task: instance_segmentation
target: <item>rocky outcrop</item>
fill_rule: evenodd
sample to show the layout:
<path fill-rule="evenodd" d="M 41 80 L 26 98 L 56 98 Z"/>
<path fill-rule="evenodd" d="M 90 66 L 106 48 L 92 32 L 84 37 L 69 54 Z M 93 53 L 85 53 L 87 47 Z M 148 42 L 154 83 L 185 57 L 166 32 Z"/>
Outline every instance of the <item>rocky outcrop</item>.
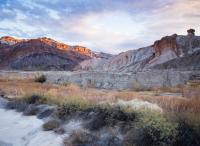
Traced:
<path fill-rule="evenodd" d="M 114 71 L 125 72 L 133 72 L 140 71 L 144 66 L 154 55 L 154 48 L 152 47 L 145 47 L 147 48 L 143 48 L 136 50 L 132 50 L 125 52 L 118 54 L 120 55 L 114 56 L 106 62 L 105 63 L 103 66 L 103 69 L 106 70 Z"/>
<path fill-rule="evenodd" d="M 14 38 L 9 36 L 5 36 L 0 39 L 0 44 L 3 44 L 12 45 L 22 41 L 24 40 Z"/>
<path fill-rule="evenodd" d="M 194 36 L 195 34 L 195 30 L 194 29 L 191 29 L 187 30 L 188 34 L 189 35 L 190 35 Z"/>
<path fill-rule="evenodd" d="M 184 84 L 193 76 L 198 75 L 200 74 L 200 71 L 184 71 L 164 70 L 145 70 L 147 71 L 143 71 L 135 73 L 117 73 L 101 72 L 93 71 L 71 72 L 62 71 L 34 72 L 21 72 L 1 71 L 0 73 L 0 77 L 2 78 L 11 79 L 14 77 L 19 78 L 17 79 L 24 78 L 33 78 L 39 74 L 44 74 L 47 78 L 47 82 L 56 83 L 56 84 L 73 83 L 77 84 L 84 87 L 93 87 L 107 89 L 117 89 L 121 90 L 126 89 L 145 89 L 163 87 L 171 87 Z"/>
<path fill-rule="evenodd" d="M 174 54 L 178 54 L 178 47 L 176 41 L 176 39 L 177 35 L 175 34 L 171 36 L 169 36 L 163 37 L 161 40 L 155 41 L 153 46 L 155 50 L 155 56 L 159 56 L 164 53 L 165 53 L 165 49 L 170 49 L 174 52 L 176 53 Z"/>
<path fill-rule="evenodd" d="M 43 37 L 45 38 L 31 39 L 17 39 L 10 37 L 6 36 L 8 37 L 2 37 L 0 40 L 0 69 L 7 69 L 30 70 L 72 70 L 81 62 L 88 59 L 92 58 L 96 56 L 96 54 L 89 49 L 85 47 L 79 46 L 72 46 L 62 43 L 56 41 L 49 38 Z"/>
<path fill-rule="evenodd" d="M 200 70 L 199 60 L 200 56 L 200 37 L 195 35 L 195 29 L 188 29 L 188 35 L 186 36 L 174 34 L 173 35 L 164 37 L 157 41 L 155 41 L 153 45 L 135 50 L 130 50 L 111 57 L 106 59 L 97 58 L 84 61 L 79 64 L 79 70 L 89 70 L 102 71 L 126 73 L 128 72 L 135 73 L 139 71 L 143 71 L 151 69 L 164 69 L 187 70 Z"/>
<path fill-rule="evenodd" d="M 99 70 L 101 69 L 102 71 L 103 63 L 104 65 L 106 61 L 107 62 L 113 55 L 101 52 L 95 52 L 95 57 L 91 58 L 92 59 L 85 60 L 78 64 L 75 68 L 75 70 L 84 70 L 88 71 L 95 70 Z"/>
<path fill-rule="evenodd" d="M 121 89 L 119 90 L 128 89 L 146 89 L 158 87 L 171 87 L 179 85 L 185 84 L 193 74 L 199 74 L 200 72 L 196 71 L 182 71 L 162 70 L 145 70 L 147 71 L 138 72 L 133 74 L 128 73 L 124 73 L 116 74 L 118 73 L 98 72 L 83 72 L 73 73 L 68 76 L 69 77 L 64 76 L 60 76 L 59 80 L 55 75 L 54 78 L 51 74 L 50 76 L 46 75 L 50 82 L 58 83 L 69 82 L 78 84 L 82 86 L 84 86 L 108 89 Z M 52 80 L 55 79 L 57 80 Z"/>
<path fill-rule="evenodd" d="M 175 35 L 167 36 L 160 39 L 162 40 L 155 41 L 153 45 L 135 50 L 131 50 L 126 52 L 121 53 L 118 55 L 114 56 L 107 61 L 106 61 L 102 64 L 102 68 L 99 68 L 99 70 L 105 70 L 103 71 L 122 72 L 134 72 L 143 71 L 149 69 L 159 69 L 192 70 L 200 70 L 200 65 L 199 61 L 197 61 L 200 56 L 200 36 L 195 36 L 195 30 L 193 29 L 189 29 L 188 31 L 188 35 L 186 36 L 174 34 Z"/>
<path fill-rule="evenodd" d="M 196 51 L 198 52 L 195 52 L 191 54 L 185 55 L 182 57 L 180 57 L 173 59 L 161 64 L 159 64 L 153 67 L 153 69 L 175 69 L 180 71 L 189 70 L 191 71 L 200 70 L 200 51 Z"/>
<path fill-rule="evenodd" d="M 81 54 L 92 57 L 96 55 L 89 49 L 85 47 L 79 46 L 72 46 L 71 49 L 76 52 L 79 52 Z"/>
<path fill-rule="evenodd" d="M 0 40 L 0 69 L 7 69 L 30 70 L 76 70 L 99 71 L 109 72 L 126 73 L 134 73 L 151 69 L 169 69 L 190 71 L 195 70 L 200 70 L 199 60 L 200 56 L 200 36 L 195 36 L 195 29 L 189 29 L 186 36 L 174 34 L 174 35 L 164 37 L 157 41 L 155 41 L 153 45 L 135 50 L 130 50 L 113 56 L 109 54 L 103 53 L 96 53 L 85 47 L 79 46 L 72 46 L 62 43 L 56 41 L 46 37 L 35 39 L 17 39 L 10 37 L 2 37 Z"/>

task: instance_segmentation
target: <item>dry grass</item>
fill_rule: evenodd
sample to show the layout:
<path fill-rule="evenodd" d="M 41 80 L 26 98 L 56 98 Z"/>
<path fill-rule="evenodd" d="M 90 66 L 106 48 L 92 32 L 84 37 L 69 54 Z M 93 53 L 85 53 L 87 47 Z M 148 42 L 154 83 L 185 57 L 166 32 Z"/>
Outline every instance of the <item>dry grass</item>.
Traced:
<path fill-rule="evenodd" d="M 2 80 L 1 78 L 0 83 L 0 91 L 10 98 L 16 98 L 34 94 L 41 95 L 49 98 L 49 100 L 55 100 L 59 103 L 64 103 L 67 101 L 73 102 L 78 101 L 82 101 L 86 100 L 90 102 L 97 102 L 99 103 L 104 102 L 108 102 L 114 100 L 114 96 L 115 91 L 99 90 L 87 88 L 81 88 L 75 84 L 71 84 L 67 86 L 58 85 L 47 83 L 43 84 L 34 82 L 33 80 Z"/>
<path fill-rule="evenodd" d="M 0 79 L 0 92 L 3 92 L 7 96 L 11 98 L 16 98 L 34 94 L 38 94 L 47 97 L 49 102 L 53 102 L 59 104 L 63 104 L 68 102 L 73 103 L 77 103 L 86 105 L 87 104 L 99 104 L 103 103 L 114 102 L 119 99 L 128 100 L 137 99 L 141 99 L 152 103 L 156 103 L 164 109 L 168 111 L 179 112 L 183 112 L 188 111 L 197 113 L 200 112 L 200 97 L 199 99 L 200 91 L 200 87 L 192 87 L 188 86 L 172 88 L 167 88 L 155 89 L 151 91 L 144 91 L 140 92 L 132 91 L 124 91 L 104 90 L 100 90 L 92 88 L 82 88 L 74 84 L 62 85 L 58 85 L 47 83 L 42 84 L 34 82 L 34 80 L 28 79 L 25 80 L 13 79 L 12 80 Z M 166 96 L 158 95 L 163 92 L 173 92 L 171 93 L 182 92 L 185 97 L 180 97 L 176 95 Z M 194 94 L 196 96 L 190 96 Z"/>
<path fill-rule="evenodd" d="M 187 98 L 192 98 L 195 99 L 193 98 L 200 99 L 200 86 L 191 86 L 185 85 L 187 86 L 183 87 L 182 92 L 183 96 Z"/>
<path fill-rule="evenodd" d="M 118 100 L 119 99 L 127 100 L 138 99 L 142 99 L 142 100 L 157 104 L 164 109 L 168 111 L 177 112 L 181 112 L 188 111 L 198 113 L 200 112 L 200 98 L 187 98 L 176 96 L 156 96 L 151 92 L 146 92 L 143 96 L 141 93 L 129 92 L 121 92 L 116 96 Z"/>
<path fill-rule="evenodd" d="M 179 86 L 172 88 L 157 88 L 151 89 L 151 91 L 136 92 L 130 91 L 117 92 L 116 97 L 118 99 L 129 100 L 136 99 L 140 99 L 154 103 L 158 104 L 159 106 L 168 111 L 177 112 L 183 112 L 187 111 L 191 112 L 198 113 L 200 112 L 200 86 L 189 86 L 187 85 L 183 86 Z M 164 96 L 160 93 L 166 93 L 164 92 L 172 93 L 170 96 Z M 183 96 L 178 96 L 175 94 L 173 96 L 173 93 L 181 93 L 182 95 Z"/>
<path fill-rule="evenodd" d="M 148 123 L 142 123 L 144 127 L 142 128 L 150 130 L 147 136 L 153 134 L 153 138 L 158 138 L 150 131 L 156 131 L 158 128 L 167 139 L 176 131 L 176 127 L 174 127 L 174 122 L 179 124 L 186 123 L 192 131 L 191 133 L 190 130 L 188 135 L 194 134 L 190 137 L 195 137 L 195 131 L 199 134 L 200 122 L 200 97 L 199 99 L 200 92 L 199 87 L 187 86 L 182 87 L 178 87 L 175 89 L 171 88 L 154 89 L 150 91 L 142 91 L 138 92 L 134 91 L 122 91 L 106 90 L 102 90 L 91 88 L 82 88 L 74 84 L 61 85 L 57 85 L 48 83 L 37 83 L 30 79 L 22 80 L 17 79 L 15 80 L 6 80 L 0 79 L 0 96 L 2 91 L 2 93 L 11 98 L 18 98 L 25 97 L 28 95 L 38 94 L 47 97 L 47 102 L 56 104 L 61 105 L 59 113 L 65 120 L 65 116 L 69 116 L 71 111 L 74 114 L 77 110 L 90 108 L 97 104 L 115 102 L 119 99 L 128 100 L 136 99 L 140 99 L 146 101 L 157 104 L 164 109 L 164 114 L 168 113 L 167 114 L 167 120 L 169 116 L 169 121 L 167 121 L 161 117 L 161 118 L 153 116 L 150 120 L 148 116 L 144 116 L 144 118 L 140 120 Z M 64 144 L 69 146 L 77 143 L 73 142 L 79 142 L 78 144 L 90 143 L 89 139 L 94 138 L 84 132 L 78 132 L 73 134 L 70 139 L 65 139 Z M 47 130 L 53 130 L 59 133 L 63 133 L 64 131 L 55 121 L 46 123 L 43 127 Z M 176 91 L 183 92 L 184 97 L 172 94 L 178 92 Z M 163 96 L 162 92 L 170 92 L 173 93 L 169 96 Z M 111 119 L 110 124 L 113 121 L 112 116 L 108 113 L 108 119 Z M 115 114 L 115 112 L 110 109 L 109 108 L 110 112 L 105 112 Z M 163 141 L 158 139 L 154 139 L 154 141 Z M 183 125 L 183 130 L 185 131 L 186 128 Z M 190 97 L 195 92 L 195 96 Z M 181 139 L 184 141 L 185 137 Z M 116 113 L 118 116 L 118 110 Z M 131 132 L 131 136 L 133 135 Z M 190 144 L 190 140 L 188 143 Z"/>
<path fill-rule="evenodd" d="M 64 141 L 64 145 L 67 146 L 72 146 L 81 145 L 85 145 L 87 143 L 93 143 L 91 142 L 97 139 L 97 138 L 89 133 L 87 130 L 79 129 L 80 130 L 73 131 L 69 138 L 66 138 Z"/>

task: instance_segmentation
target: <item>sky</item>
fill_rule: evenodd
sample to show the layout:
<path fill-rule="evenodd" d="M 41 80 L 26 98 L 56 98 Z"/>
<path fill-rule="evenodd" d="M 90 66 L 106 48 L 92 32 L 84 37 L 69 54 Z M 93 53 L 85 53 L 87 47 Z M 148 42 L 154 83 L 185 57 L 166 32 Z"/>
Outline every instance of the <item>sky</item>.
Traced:
<path fill-rule="evenodd" d="M 189 28 L 194 28 L 198 36 L 200 33 L 200 0 L 0 0 L 0 37 L 5 36 L 11 36 L 19 38 L 30 38 L 47 37 L 72 45 L 80 45 L 85 46 L 95 51 L 115 54 L 129 50 L 135 49 L 153 44 L 154 41 L 159 39 L 164 36 L 174 34 L 174 33 L 186 35 Z"/>

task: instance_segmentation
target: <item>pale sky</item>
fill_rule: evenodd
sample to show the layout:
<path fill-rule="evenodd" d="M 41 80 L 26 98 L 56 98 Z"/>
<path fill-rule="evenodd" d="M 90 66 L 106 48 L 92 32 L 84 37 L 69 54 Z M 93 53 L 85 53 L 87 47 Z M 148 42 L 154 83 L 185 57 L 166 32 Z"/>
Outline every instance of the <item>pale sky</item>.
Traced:
<path fill-rule="evenodd" d="M 200 0 L 0 0 L 0 37 L 7 35 L 20 38 L 26 38 L 49 37 L 56 40 L 61 41 L 70 45 L 80 45 L 85 46 L 95 51 L 100 51 L 115 54 L 131 49 L 135 49 L 153 44 L 154 41 L 164 36 L 174 34 L 174 33 L 186 35 L 187 29 L 192 28 L 196 29 L 196 34 L 200 35 Z"/>

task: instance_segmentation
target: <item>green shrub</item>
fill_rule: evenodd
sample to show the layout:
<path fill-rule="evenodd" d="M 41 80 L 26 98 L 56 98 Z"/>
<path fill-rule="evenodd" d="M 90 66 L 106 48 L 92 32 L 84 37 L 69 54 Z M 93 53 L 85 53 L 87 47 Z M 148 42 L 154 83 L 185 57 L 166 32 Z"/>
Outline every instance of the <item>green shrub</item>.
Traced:
<path fill-rule="evenodd" d="M 179 113 L 173 114 L 173 119 L 174 119 L 179 123 L 178 130 L 179 133 L 178 134 L 176 142 L 174 145 L 177 146 L 191 146 L 189 145 L 195 146 L 199 146 L 200 144 L 200 117 L 199 113 L 185 112 L 183 113 Z"/>
<path fill-rule="evenodd" d="M 139 116 L 138 125 L 140 133 L 139 135 L 140 135 L 137 143 L 139 144 L 137 145 L 148 145 L 159 146 L 174 145 L 172 144 L 176 141 L 176 137 L 178 133 L 177 128 L 178 128 L 178 124 L 174 122 L 171 122 L 163 113 L 153 112 L 143 112 L 139 114 Z"/>
<path fill-rule="evenodd" d="M 81 103 L 77 102 L 68 102 L 64 103 L 65 104 L 59 106 L 58 110 L 57 115 L 59 118 L 59 119 L 64 120 L 68 119 L 70 116 L 74 115 L 78 112 L 83 111 L 91 107 L 92 107 L 92 105 L 86 104 L 83 102 L 84 103 L 79 102 Z"/>
<path fill-rule="evenodd" d="M 174 145 L 177 146 L 199 146 L 200 144 L 200 137 L 199 133 L 200 127 L 198 129 L 194 129 L 194 127 L 193 127 L 190 125 L 189 125 L 183 121 L 179 121 L 179 125 L 178 130 L 179 131 L 177 136 L 176 141 Z"/>
<path fill-rule="evenodd" d="M 46 76 L 44 75 L 39 75 L 41 76 L 36 76 L 34 80 L 36 82 L 42 83 L 46 82 Z"/>
<path fill-rule="evenodd" d="M 33 95 L 29 95 L 25 96 L 24 97 L 19 100 L 21 100 L 27 103 L 28 104 L 43 104 L 47 103 L 47 98 L 43 96 L 34 94 Z"/>

